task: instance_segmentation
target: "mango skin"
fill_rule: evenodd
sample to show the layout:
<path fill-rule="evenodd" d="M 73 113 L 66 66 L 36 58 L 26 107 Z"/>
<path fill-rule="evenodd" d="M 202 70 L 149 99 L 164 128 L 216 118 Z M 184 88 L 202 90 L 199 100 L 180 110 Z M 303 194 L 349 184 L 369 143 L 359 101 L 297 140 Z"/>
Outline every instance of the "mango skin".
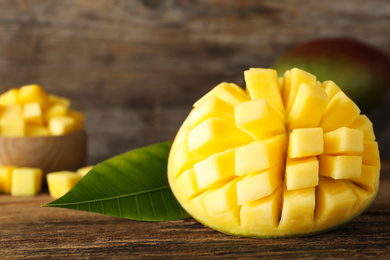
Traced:
<path fill-rule="evenodd" d="M 317 76 L 317 80 L 324 81 L 331 78 L 358 106 L 364 113 L 372 111 L 383 99 L 390 86 L 390 59 L 386 54 L 379 50 L 358 40 L 340 37 L 341 38 L 322 38 L 313 40 L 297 45 L 289 50 L 275 61 L 272 67 L 277 70 L 279 75 L 288 69 L 293 67 L 297 67 L 313 74 Z"/>

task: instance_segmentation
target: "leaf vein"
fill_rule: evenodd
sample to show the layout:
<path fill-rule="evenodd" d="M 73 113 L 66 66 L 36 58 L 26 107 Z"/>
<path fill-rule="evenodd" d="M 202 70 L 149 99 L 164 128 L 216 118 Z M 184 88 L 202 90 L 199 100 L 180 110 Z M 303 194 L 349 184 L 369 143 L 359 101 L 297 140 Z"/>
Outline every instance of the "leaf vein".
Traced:
<path fill-rule="evenodd" d="M 169 185 L 167 185 L 165 186 L 159 187 L 147 190 L 143 190 L 141 191 L 128 194 L 124 194 L 116 196 L 107 197 L 94 200 L 81 201 L 75 202 L 62 203 L 54 204 L 50 204 L 50 206 L 67 206 L 79 204 L 90 203 L 102 201 L 104 201 L 116 199 L 125 198 L 138 195 L 147 193 L 152 192 L 168 189 L 170 189 Z"/>

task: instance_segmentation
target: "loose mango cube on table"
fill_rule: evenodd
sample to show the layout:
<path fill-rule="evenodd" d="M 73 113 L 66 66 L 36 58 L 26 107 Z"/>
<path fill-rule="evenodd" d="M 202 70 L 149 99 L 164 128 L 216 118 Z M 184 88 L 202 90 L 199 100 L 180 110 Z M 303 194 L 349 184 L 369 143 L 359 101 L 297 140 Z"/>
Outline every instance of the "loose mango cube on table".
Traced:
<path fill-rule="evenodd" d="M 62 196 L 66 193 L 80 180 L 82 176 L 81 175 L 74 172 L 66 171 L 61 171 L 59 172 L 53 172 L 48 174 L 47 177 L 47 181 L 50 194 L 53 198 L 58 198 Z"/>
<path fill-rule="evenodd" d="M 20 167 L 22 168 L 14 168 L 12 171 L 12 175 L 11 196 L 32 196 L 40 193 L 42 186 L 42 170 L 38 168 Z"/>
<path fill-rule="evenodd" d="M 62 196 L 72 189 L 74 185 L 90 171 L 94 167 L 93 165 L 90 165 L 80 168 L 75 171 L 61 171 L 48 173 L 46 177 L 49 191 L 50 195 L 54 198 L 58 198 Z"/>
<path fill-rule="evenodd" d="M 84 122 L 85 118 L 83 114 L 70 108 L 71 103 L 69 99 L 46 93 L 39 85 L 33 84 L 9 90 L 0 95 L 0 136 L 9 137 L 37 136 L 58 135 L 62 135 L 81 130 L 84 128 Z"/>
<path fill-rule="evenodd" d="M 38 194 L 42 191 L 43 179 L 43 174 L 42 170 L 38 168 L 9 166 L 3 165 L 0 168 L 0 194 L 10 194 L 13 196 L 33 196 Z M 80 168 L 75 171 L 61 171 L 48 173 L 46 176 L 47 183 L 50 195 L 54 198 L 58 198 L 66 193 L 95 166 L 93 165 L 90 165 Z"/>
<path fill-rule="evenodd" d="M 13 166 L 0 166 L 0 194 L 3 193 L 9 194 L 11 192 L 12 180 L 12 172 L 14 168 Z"/>
<path fill-rule="evenodd" d="M 41 192 L 42 184 L 42 176 L 43 178 L 42 170 L 38 168 L 26 167 L 17 167 L 13 166 L 1 165 L 0 168 L 0 193 L 9 194 L 13 196 L 32 196 L 37 194 Z"/>
<path fill-rule="evenodd" d="M 244 72 L 246 90 L 234 84 L 223 82 L 199 99 L 180 129 L 171 148 L 168 165 L 168 178 L 171 189 L 179 202 L 190 215 L 202 223 L 222 232 L 241 236 L 260 237 L 302 236 L 324 232 L 344 224 L 363 212 L 375 199 L 379 187 L 380 159 L 378 147 L 371 122 L 366 115 L 360 114 L 360 108 L 332 81 L 319 82 L 316 76 L 295 67 L 278 76 L 273 69 L 252 68 Z"/>
<path fill-rule="evenodd" d="M 80 175 L 81 175 L 82 178 L 84 176 L 95 166 L 91 165 L 87 165 L 89 166 L 85 166 L 81 168 L 79 168 L 76 172 Z"/>

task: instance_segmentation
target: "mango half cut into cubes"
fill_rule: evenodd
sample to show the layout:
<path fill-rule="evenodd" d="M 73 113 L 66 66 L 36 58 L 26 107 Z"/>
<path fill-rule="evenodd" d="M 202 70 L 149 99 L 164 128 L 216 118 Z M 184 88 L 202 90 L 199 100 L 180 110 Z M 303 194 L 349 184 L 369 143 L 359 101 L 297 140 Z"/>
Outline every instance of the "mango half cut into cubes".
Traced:
<path fill-rule="evenodd" d="M 244 72 L 246 90 L 232 83 L 223 82 L 199 99 L 178 132 L 170 152 L 168 167 L 169 184 L 179 202 L 189 214 L 202 223 L 224 233 L 258 238 L 271 237 L 304 236 L 325 232 L 336 228 L 350 221 L 364 211 L 374 200 L 378 192 L 380 169 L 380 156 L 372 125 L 367 116 L 360 114 L 360 108 L 332 81 L 318 82 L 316 76 L 296 68 L 287 71 L 278 78 L 277 72 L 271 69 L 254 68 Z"/>

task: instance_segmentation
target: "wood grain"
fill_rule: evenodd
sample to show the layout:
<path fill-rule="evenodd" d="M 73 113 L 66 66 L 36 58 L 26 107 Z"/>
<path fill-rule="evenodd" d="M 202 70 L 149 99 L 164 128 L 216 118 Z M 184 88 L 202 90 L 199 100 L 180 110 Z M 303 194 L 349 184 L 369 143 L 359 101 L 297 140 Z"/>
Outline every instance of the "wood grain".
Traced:
<path fill-rule="evenodd" d="M 206 227 L 192 219 L 166 222 L 145 222 L 122 219 L 98 214 L 55 208 L 41 208 L 40 206 L 52 200 L 46 192 L 36 197 L 11 197 L 7 195 L 0 195 L 0 258 L 20 259 L 24 258 L 33 259 L 118 259 L 197 258 L 208 257 L 225 259 L 230 258 L 241 258 L 245 259 L 261 257 L 267 259 L 359 258 L 386 259 L 390 257 L 390 163 L 386 163 L 381 173 L 381 183 L 378 197 L 372 206 L 364 213 L 348 224 L 334 231 L 314 236 L 302 238 L 257 239 L 237 237 L 223 234 Z"/>
<path fill-rule="evenodd" d="M 331 0 L 327 1 L 303 0 L 228 1 L 214 0 L 209 1 L 169 0 L 164 1 L 142 0 L 129 1 L 123 0 L 70 0 L 58 1 L 36 0 L 0 0 L 0 93 L 11 87 L 32 83 L 38 83 L 51 93 L 72 98 L 73 107 L 85 113 L 87 130 L 90 138 L 89 151 L 89 163 L 95 163 L 134 148 L 174 138 L 175 134 L 194 102 L 214 86 L 223 81 L 231 81 L 243 86 L 243 70 L 252 67 L 267 67 L 288 48 L 298 43 L 318 37 L 345 36 L 362 40 L 390 54 L 389 26 L 390 22 L 390 8 L 387 0 Z M 376 118 L 375 125 L 384 125 L 383 117 Z M 382 132 L 378 130 L 378 139 L 387 132 Z"/>
<path fill-rule="evenodd" d="M 0 137 L 0 165 L 9 165 L 21 167 L 34 167 L 41 168 L 44 173 L 65 170 L 76 170 L 85 165 L 87 154 L 86 155 L 87 143 L 86 135 L 85 131 L 78 131 L 69 134 L 58 136 L 46 136 L 42 137 L 38 136 L 30 137 Z"/>

